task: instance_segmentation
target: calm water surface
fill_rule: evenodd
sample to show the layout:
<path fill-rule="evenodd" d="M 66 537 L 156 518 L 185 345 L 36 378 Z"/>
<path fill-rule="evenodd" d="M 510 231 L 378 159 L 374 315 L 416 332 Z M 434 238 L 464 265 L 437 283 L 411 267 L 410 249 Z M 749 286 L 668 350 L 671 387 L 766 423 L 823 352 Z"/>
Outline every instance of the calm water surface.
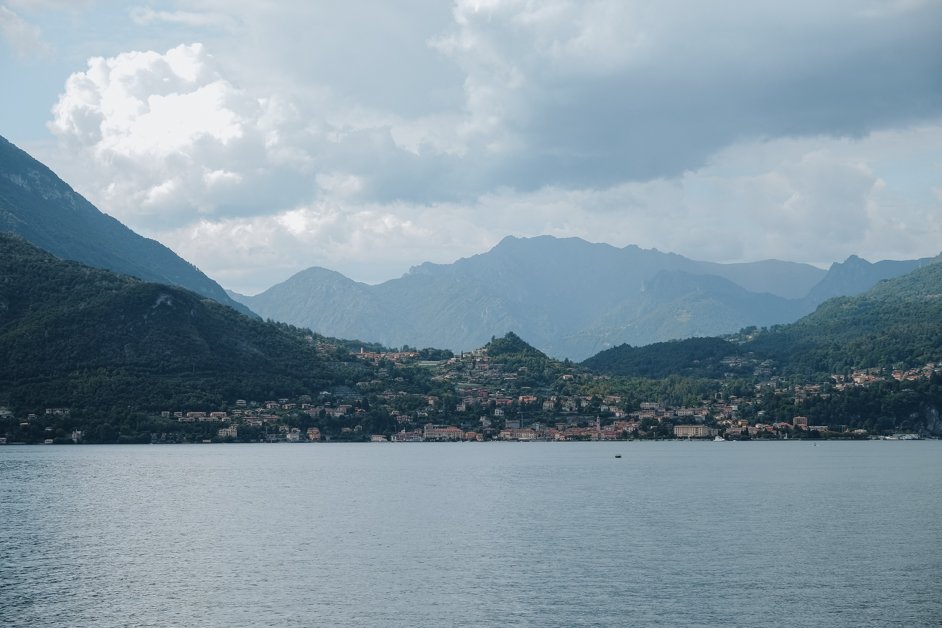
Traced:
<path fill-rule="evenodd" d="M 331 445 L 48 446 L 0 448 L 0 626 L 519 626 L 723 625 L 740 626 L 942 626 L 942 441 L 915 442 L 629 443 L 534 443 Z"/>

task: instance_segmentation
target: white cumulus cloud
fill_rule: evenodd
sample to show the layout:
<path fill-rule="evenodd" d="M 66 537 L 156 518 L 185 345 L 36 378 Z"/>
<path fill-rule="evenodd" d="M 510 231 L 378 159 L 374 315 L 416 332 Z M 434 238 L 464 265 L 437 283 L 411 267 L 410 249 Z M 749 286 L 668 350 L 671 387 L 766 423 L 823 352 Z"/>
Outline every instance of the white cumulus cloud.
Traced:
<path fill-rule="evenodd" d="M 179 45 L 165 52 L 126 52 L 110 58 L 97 57 L 89 60 L 87 70 L 70 75 L 54 109 L 49 128 L 73 154 L 81 155 L 93 166 L 98 187 L 87 190 L 111 213 L 136 225 L 159 224 L 187 219 L 193 212 L 206 213 L 247 210 L 240 206 L 240 192 L 258 181 L 272 176 L 268 155 L 278 152 L 281 143 L 277 135 L 267 132 L 266 119 L 273 99 L 254 97 L 225 79 L 217 69 L 213 59 L 201 44 Z"/>

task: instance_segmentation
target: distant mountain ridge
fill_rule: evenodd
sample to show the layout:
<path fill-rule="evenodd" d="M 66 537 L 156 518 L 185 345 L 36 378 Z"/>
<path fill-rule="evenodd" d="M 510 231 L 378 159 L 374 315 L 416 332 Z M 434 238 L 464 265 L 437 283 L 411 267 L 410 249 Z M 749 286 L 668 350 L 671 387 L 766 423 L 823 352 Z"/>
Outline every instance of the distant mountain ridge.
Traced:
<path fill-rule="evenodd" d="M 141 236 L 110 216 L 103 213 L 59 178 L 47 167 L 0 136 L 0 232 L 12 232 L 58 257 L 136 277 L 148 281 L 183 287 L 248 314 L 248 308 L 230 298 L 221 286 L 159 242 Z"/>
<path fill-rule="evenodd" d="M 923 264 L 928 260 L 870 263 L 855 257 L 826 271 L 810 265 L 772 260 L 738 264 L 699 262 L 680 255 L 628 246 L 622 248 L 571 238 L 505 238 L 490 251 L 446 264 L 421 263 L 399 278 L 373 286 L 356 282 L 327 269 L 307 269 L 254 297 L 233 295 L 261 316 L 306 327 L 330 336 L 362 338 L 389 346 L 430 346 L 460 351 L 478 348 L 492 337 L 513 329 L 551 356 L 579 360 L 622 343 L 641 345 L 670 339 L 731 333 L 750 325 L 764 326 L 795 321 L 831 296 L 857 294 L 888 276 L 898 276 Z"/>

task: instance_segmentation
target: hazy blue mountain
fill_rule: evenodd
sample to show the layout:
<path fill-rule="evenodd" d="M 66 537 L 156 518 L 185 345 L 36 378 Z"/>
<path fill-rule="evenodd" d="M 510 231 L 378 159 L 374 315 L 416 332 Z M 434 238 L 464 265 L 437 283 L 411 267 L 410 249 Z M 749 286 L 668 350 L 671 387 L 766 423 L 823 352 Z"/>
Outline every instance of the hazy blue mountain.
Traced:
<path fill-rule="evenodd" d="M 640 297 L 631 296 L 613 307 L 591 326 L 576 336 L 563 339 L 562 350 L 575 355 L 584 354 L 584 349 L 593 349 L 597 352 L 619 344 L 642 345 L 675 339 L 716 335 L 719 329 L 734 331 L 751 325 L 764 326 L 794 321 L 807 311 L 804 300 L 788 299 L 767 293 L 751 292 L 722 277 L 709 275 L 694 275 L 679 271 L 662 271 L 647 282 Z"/>
<path fill-rule="evenodd" d="M 384 330 L 389 324 L 402 325 L 388 312 L 384 311 L 370 294 L 370 286 L 352 280 L 337 272 L 317 267 L 312 267 L 294 275 L 289 282 L 276 285 L 264 293 L 265 297 L 250 297 L 231 292 L 229 294 L 252 309 L 257 306 L 263 310 L 257 313 L 262 317 L 281 321 L 310 319 L 313 314 L 318 315 L 316 328 L 337 330 L 337 337 L 348 338 L 376 338 L 382 336 Z M 272 310 L 278 314 L 273 316 Z"/>
<path fill-rule="evenodd" d="M 458 350 L 472 350 L 507 330 L 515 330 L 552 356 L 579 359 L 625 342 L 640 345 L 676 338 L 731 333 L 745 326 L 791 322 L 808 313 L 832 293 L 842 294 L 841 281 L 847 281 L 847 293 L 852 295 L 886 277 L 904 273 L 917 262 L 866 263 L 848 277 L 847 263 L 834 265 L 827 271 L 805 264 L 772 260 L 739 264 L 699 262 L 680 255 L 628 246 L 621 248 L 572 238 L 560 239 L 544 236 L 532 238 L 507 237 L 490 251 L 448 264 L 423 263 L 399 278 L 370 287 L 324 269 L 308 269 L 254 297 L 236 297 L 263 317 L 312 328 L 329 336 L 356 337 L 389 345 L 433 346 Z"/>
<path fill-rule="evenodd" d="M 749 291 L 760 293 L 764 292 L 789 299 L 797 299 L 804 298 L 812 288 L 825 278 L 827 272 L 814 266 L 776 260 L 765 260 L 756 262 L 723 264 L 707 262 L 701 262 L 701 272 L 725 278 Z"/>
<path fill-rule="evenodd" d="M 101 212 L 41 163 L 0 136 L 0 232 L 12 232 L 58 257 L 137 277 L 147 281 L 180 286 L 246 313 L 249 309 L 230 298 L 221 286 L 159 242 L 140 236 L 115 219 Z"/>

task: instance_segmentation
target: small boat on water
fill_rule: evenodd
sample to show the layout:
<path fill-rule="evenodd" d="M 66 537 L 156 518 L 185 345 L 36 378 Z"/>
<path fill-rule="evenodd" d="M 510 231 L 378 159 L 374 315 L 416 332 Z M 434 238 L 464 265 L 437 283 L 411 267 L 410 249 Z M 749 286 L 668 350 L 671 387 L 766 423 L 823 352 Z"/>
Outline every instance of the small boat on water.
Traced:
<path fill-rule="evenodd" d="M 718 435 L 714 437 L 713 441 L 716 442 L 725 442 L 726 439 L 722 436 Z"/>

